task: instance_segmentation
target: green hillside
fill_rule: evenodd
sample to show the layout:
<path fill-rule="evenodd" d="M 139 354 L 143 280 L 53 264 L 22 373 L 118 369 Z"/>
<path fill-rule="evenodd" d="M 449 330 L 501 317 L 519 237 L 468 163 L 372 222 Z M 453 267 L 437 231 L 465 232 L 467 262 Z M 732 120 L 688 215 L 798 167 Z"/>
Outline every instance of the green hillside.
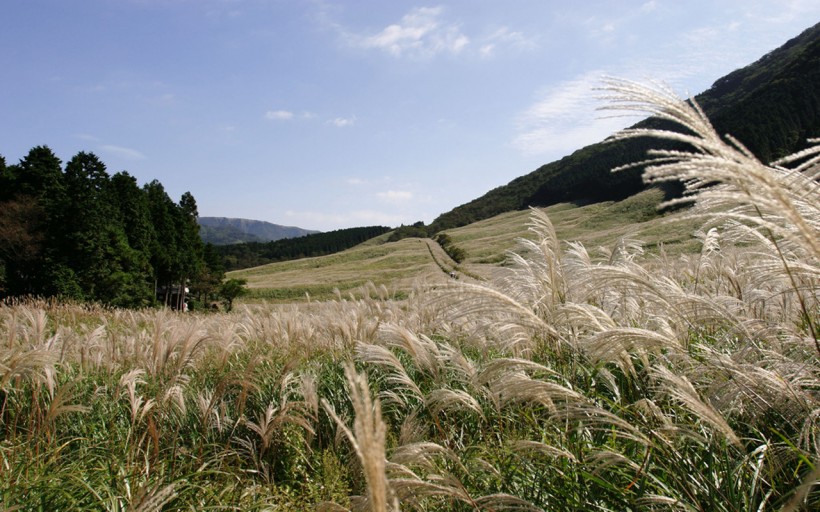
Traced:
<path fill-rule="evenodd" d="M 219 245 L 249 242 L 265 242 L 298 237 L 318 232 L 297 227 L 279 225 L 263 221 L 238 218 L 212 217 L 201 217 L 197 219 L 200 229 L 200 234 L 204 242 Z"/>
<path fill-rule="evenodd" d="M 345 251 L 318 257 L 278 262 L 228 273 L 229 278 L 247 279 L 250 293 L 243 300 L 254 302 L 261 300 L 280 302 L 304 301 L 308 297 L 320 300 L 336 297 L 337 293 L 361 295 L 369 282 L 379 289 L 379 294 L 394 297 L 408 297 L 417 285 L 448 282 L 452 271 L 460 281 L 481 281 L 491 278 L 505 263 L 508 251 L 516 249 L 517 239 L 531 236 L 528 227 L 530 212 L 526 210 L 508 212 L 465 226 L 445 231 L 455 245 L 466 255 L 461 264 L 453 261 L 434 240 L 425 238 L 406 238 L 396 242 L 388 242 L 391 234 L 387 233 Z M 567 242 L 580 241 L 593 252 L 598 246 L 611 247 L 622 237 L 643 240 L 648 251 L 657 253 L 662 244 L 666 253 L 673 254 L 695 250 L 698 246 L 693 236 L 695 225 L 691 222 L 672 222 L 680 216 L 677 212 L 659 216 L 655 212 L 664 195 L 657 190 L 648 190 L 619 202 L 603 202 L 582 206 L 566 203 L 556 204 L 544 209 L 554 224 L 559 239 Z"/>
<path fill-rule="evenodd" d="M 765 163 L 805 147 L 806 138 L 820 136 L 820 23 L 752 64 L 717 80 L 711 88 L 696 97 L 718 131 L 732 134 Z M 580 204 L 623 199 L 644 189 L 641 167 L 613 174 L 610 169 L 626 164 L 643 160 L 648 148 L 657 146 L 657 142 L 635 139 L 610 143 L 602 142 L 585 147 L 557 161 L 547 164 L 528 174 L 439 216 L 430 226 L 430 233 L 465 225 L 505 212 L 572 201 Z M 664 191 L 668 196 L 680 193 L 680 187 L 668 186 Z M 649 119 L 635 126 L 657 125 L 658 121 Z"/>

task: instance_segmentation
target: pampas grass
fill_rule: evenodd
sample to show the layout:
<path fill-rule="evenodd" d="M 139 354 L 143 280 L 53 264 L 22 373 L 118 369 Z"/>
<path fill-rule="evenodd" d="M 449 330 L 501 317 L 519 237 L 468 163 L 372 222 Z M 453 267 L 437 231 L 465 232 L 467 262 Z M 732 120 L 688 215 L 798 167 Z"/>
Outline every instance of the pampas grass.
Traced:
<path fill-rule="evenodd" d="M 678 99 L 668 88 L 609 79 L 604 86 L 612 108 L 656 116 L 681 126 L 684 130 L 628 129 L 613 138 L 650 137 L 679 143 L 687 149 L 653 151 L 643 163 L 648 183 L 682 180 L 690 208 L 668 219 L 698 220 L 700 251 L 673 258 L 663 251 L 651 255 L 635 237 L 624 237 L 608 247 L 588 248 L 576 241 L 561 241 L 544 211 L 532 209 L 528 237 L 497 271 L 498 279 L 418 286 L 405 300 L 391 300 L 386 287 L 369 285 L 356 294 L 292 305 L 244 305 L 229 313 L 205 315 L 157 311 L 127 311 L 36 301 L 0 305 L 0 507 L 25 509 L 242 510 L 668 510 L 813 510 L 820 507 L 820 377 L 818 331 L 820 248 L 820 140 L 804 151 L 770 164 L 760 162 L 737 141 L 717 133 L 694 101 Z"/>

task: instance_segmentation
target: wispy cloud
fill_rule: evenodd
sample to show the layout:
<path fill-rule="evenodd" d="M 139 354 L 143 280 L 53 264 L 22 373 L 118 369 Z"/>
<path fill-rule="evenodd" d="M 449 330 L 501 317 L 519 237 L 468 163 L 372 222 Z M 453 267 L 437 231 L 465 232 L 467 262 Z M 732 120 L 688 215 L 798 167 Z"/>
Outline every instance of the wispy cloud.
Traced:
<path fill-rule="evenodd" d="M 510 48 L 518 51 L 527 50 L 532 50 L 538 47 L 537 38 L 525 36 L 522 32 L 513 30 L 505 26 L 498 29 L 482 40 L 482 43 L 479 50 L 480 55 L 485 58 L 494 56 L 501 48 Z"/>
<path fill-rule="evenodd" d="M 135 149 L 114 145 L 107 144 L 100 146 L 100 151 L 113 155 L 130 160 L 142 160 L 146 158 L 144 154 Z"/>
<path fill-rule="evenodd" d="M 288 120 L 293 119 L 294 115 L 291 111 L 283 110 L 270 110 L 265 113 L 265 118 L 271 120 Z"/>
<path fill-rule="evenodd" d="M 461 30 L 458 24 L 446 23 L 442 21 L 443 7 L 423 7 L 414 9 L 403 16 L 399 23 L 389 25 L 379 32 L 371 35 L 348 35 L 349 39 L 356 45 L 362 47 L 383 50 L 394 56 L 430 57 L 445 52 L 456 54 L 460 52 L 469 44 L 470 40 Z"/>
<path fill-rule="evenodd" d="M 78 139 L 91 142 L 99 142 L 100 140 L 98 137 L 90 134 L 83 133 L 79 133 L 75 135 Z"/>
<path fill-rule="evenodd" d="M 642 4 L 641 9 L 642 12 L 646 13 L 654 11 L 657 7 L 657 3 L 656 0 L 648 0 Z"/>
<path fill-rule="evenodd" d="M 349 118 L 338 117 L 327 121 L 327 123 L 340 128 L 344 127 L 348 127 L 354 125 L 357 117 L 353 116 Z"/>
<path fill-rule="evenodd" d="M 599 85 L 604 72 L 594 70 L 575 79 L 566 81 L 542 91 L 536 101 L 517 117 L 518 132 L 511 145 L 526 154 L 548 154 L 556 157 L 589 144 L 600 141 L 627 123 L 622 119 L 603 118 L 595 109 L 601 105 L 593 89 Z"/>
<path fill-rule="evenodd" d="M 386 190 L 388 191 L 379 192 L 375 195 L 381 202 L 388 203 L 403 203 L 412 200 L 414 196 L 412 192 L 408 191 L 392 190 Z"/>

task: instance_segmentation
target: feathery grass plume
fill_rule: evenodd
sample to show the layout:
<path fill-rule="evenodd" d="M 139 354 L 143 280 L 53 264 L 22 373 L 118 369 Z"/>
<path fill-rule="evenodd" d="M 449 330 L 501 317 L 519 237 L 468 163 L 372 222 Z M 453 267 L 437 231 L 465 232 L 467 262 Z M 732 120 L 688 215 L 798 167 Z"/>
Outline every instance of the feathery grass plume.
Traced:
<path fill-rule="evenodd" d="M 416 335 L 408 329 L 398 325 L 392 324 L 387 324 L 382 327 L 379 332 L 379 340 L 388 347 L 394 347 L 403 351 L 410 356 L 417 367 L 428 372 L 437 382 L 438 380 L 441 355 L 435 342 L 423 335 Z"/>
<path fill-rule="evenodd" d="M 372 365 L 380 366 L 391 372 L 384 381 L 391 386 L 381 392 L 381 397 L 402 407 L 407 407 L 409 397 L 419 401 L 423 401 L 424 394 L 407 372 L 403 364 L 389 349 L 380 345 L 360 343 L 356 347 L 356 360 Z"/>
<path fill-rule="evenodd" d="M 516 440 L 508 444 L 513 451 L 521 455 L 530 456 L 534 454 L 539 454 L 554 459 L 564 458 L 572 462 L 577 462 L 576 457 L 570 452 L 564 449 L 543 442 L 531 440 Z"/>
<path fill-rule="evenodd" d="M 57 432 L 56 419 L 64 414 L 75 412 L 86 413 L 90 410 L 90 407 L 72 402 L 79 397 L 80 393 L 74 390 L 80 379 L 74 379 L 65 382 L 56 389 L 51 398 L 46 414 L 44 423 L 47 437 L 53 438 Z"/>
<path fill-rule="evenodd" d="M 385 453 L 386 427 L 381 416 L 381 407 L 378 399 L 372 400 L 366 375 L 357 373 L 352 365 L 348 364 L 345 369 L 350 397 L 355 413 L 352 432 L 338 416 L 328 401 L 322 400 L 323 407 L 343 431 L 353 447 L 362 465 L 367 483 L 367 502 L 369 510 L 373 512 L 385 512 L 389 510 L 399 510 L 398 500 L 390 489 L 385 471 L 386 462 Z"/>
<path fill-rule="evenodd" d="M 501 413 L 504 408 L 511 404 L 518 403 L 525 403 L 540 404 L 551 410 L 555 409 L 554 400 L 562 401 L 577 398 L 577 393 L 568 387 L 542 378 L 551 377 L 557 380 L 563 380 L 562 375 L 532 360 L 521 358 L 501 358 L 492 359 L 485 363 L 477 373 L 472 385 L 476 392 L 488 397 L 497 413 Z M 528 372 L 538 374 L 540 378 L 532 378 Z"/>
<path fill-rule="evenodd" d="M 680 404 L 702 422 L 712 427 L 714 431 L 722 435 L 731 443 L 740 446 L 740 440 L 723 415 L 710 404 L 704 401 L 692 384 L 685 376 L 677 375 L 665 366 L 655 365 L 651 372 L 657 381 L 658 392 L 668 396 Z"/>
<path fill-rule="evenodd" d="M 449 502 L 457 500 L 470 504 L 474 503 L 461 481 L 446 468 L 450 467 L 462 474 L 466 474 L 467 470 L 462 464 L 457 454 L 453 451 L 436 443 L 428 442 L 417 442 L 403 445 L 394 450 L 387 465 L 387 470 L 390 486 L 403 506 L 420 510 L 428 510 L 432 503 L 425 501 L 429 498 L 444 498 Z"/>
<path fill-rule="evenodd" d="M 457 411 L 462 410 L 472 412 L 476 414 L 483 420 L 485 419 L 480 403 L 471 395 L 465 391 L 442 388 L 431 391 L 425 398 L 425 404 L 434 414 L 438 414 L 443 411 Z"/>
<path fill-rule="evenodd" d="M 757 418 L 766 417 L 770 427 L 779 430 L 801 431 L 801 436 L 797 443 L 798 447 L 820 456 L 817 438 L 820 434 L 817 421 L 817 413 L 820 409 L 820 398 L 817 394 L 818 377 L 816 368 L 784 357 L 770 351 L 758 351 L 757 359 L 753 360 L 742 352 L 729 355 L 707 346 L 699 346 L 709 365 L 696 365 L 687 372 L 696 377 L 709 376 L 709 382 L 702 386 L 711 398 L 711 402 L 725 414 L 733 414 L 746 419 L 746 422 L 753 424 Z"/>
<path fill-rule="evenodd" d="M 643 178 L 649 184 L 673 180 L 685 183 L 687 197 L 665 203 L 674 204 L 694 199 L 697 203 L 687 217 L 703 219 L 712 224 L 730 222 L 734 228 L 747 235 L 753 234 L 760 240 L 768 240 L 772 257 L 780 261 L 800 305 L 802 316 L 820 354 L 820 344 L 815 324 L 817 303 L 817 278 L 820 274 L 820 184 L 817 180 L 820 141 L 813 139 L 809 149 L 766 166 L 730 135 L 722 139 L 694 100 L 682 101 L 669 88 L 660 86 L 651 87 L 623 80 L 607 79 L 605 86 L 611 105 L 603 108 L 646 113 L 679 125 L 688 130 L 683 133 L 659 129 L 626 129 L 615 135 L 614 140 L 642 137 L 651 137 L 688 144 L 689 150 L 655 150 L 650 152 L 650 159 L 628 166 L 647 165 Z M 802 263 L 813 282 L 799 283 L 793 272 L 793 257 Z M 792 169 L 780 166 L 806 160 Z"/>
<path fill-rule="evenodd" d="M 564 276 L 560 243 L 551 220 L 543 210 L 532 208 L 528 228 L 535 235 L 535 240 L 521 238 L 517 240 L 521 253 L 508 253 L 515 271 L 502 281 L 503 288 L 518 302 L 529 304 L 536 313 L 547 322 L 551 322 L 555 308 L 566 301 L 568 291 Z"/>
<path fill-rule="evenodd" d="M 463 282 L 458 284 L 442 287 L 431 295 L 431 303 L 439 306 L 442 313 L 446 315 L 451 323 L 463 325 L 470 324 L 478 337 L 484 337 L 486 350 L 497 349 L 518 356 L 522 356 L 532 351 L 537 339 L 549 339 L 556 343 L 560 342 L 560 335 L 554 326 L 536 313 L 530 304 L 520 301 L 514 296 L 485 285 Z"/>
<path fill-rule="evenodd" d="M 255 421 L 245 420 L 246 426 L 257 434 L 262 444 L 259 456 L 260 460 L 271 446 L 275 435 L 281 432 L 285 426 L 290 424 L 299 426 L 311 436 L 315 433 L 313 427 L 315 420 L 311 404 L 307 403 L 303 400 L 293 400 L 291 396 L 297 393 L 301 386 L 301 380 L 291 373 L 285 373 L 280 384 L 280 400 L 278 404 L 269 403 L 264 412 L 258 411 Z"/>
<path fill-rule="evenodd" d="M 809 510 L 803 506 L 809 507 L 808 500 L 809 495 L 820 483 L 820 463 L 816 459 L 813 463 L 813 469 L 805 478 L 792 497 L 781 510 L 783 512 L 794 512 L 800 510 Z"/>
<path fill-rule="evenodd" d="M 636 379 L 638 373 L 632 362 L 632 358 L 639 358 L 645 361 L 648 354 L 662 354 L 673 351 L 680 353 L 684 348 L 668 325 L 664 325 L 663 318 L 657 318 L 655 330 L 633 327 L 618 327 L 605 330 L 593 336 L 581 343 L 582 350 L 594 361 L 616 363 L 624 373 L 631 375 Z"/>

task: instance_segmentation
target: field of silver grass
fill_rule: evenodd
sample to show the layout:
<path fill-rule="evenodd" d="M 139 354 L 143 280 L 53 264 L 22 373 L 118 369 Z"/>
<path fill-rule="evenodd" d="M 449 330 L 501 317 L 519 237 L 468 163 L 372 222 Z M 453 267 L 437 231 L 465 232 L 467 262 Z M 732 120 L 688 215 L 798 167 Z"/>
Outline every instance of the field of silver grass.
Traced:
<path fill-rule="evenodd" d="M 684 142 L 692 149 L 652 153 L 647 180 L 684 180 L 692 206 L 686 214 L 703 220 L 702 252 L 677 258 L 645 254 L 638 240 L 624 239 L 613 247 L 593 248 L 558 240 L 548 218 L 539 210 L 531 211 L 532 240 L 522 241 L 500 279 L 483 285 L 460 283 L 416 290 L 408 299 L 393 301 L 386 287 L 368 286 L 359 296 L 291 306 L 245 306 L 232 313 L 198 316 L 159 311 L 122 311 L 39 302 L 0 306 L 0 500 L 5 509 L 73 510 L 559 510 L 815 510 L 820 507 L 820 293 L 820 145 L 769 166 L 761 164 L 736 141 L 718 136 L 700 110 L 664 89 L 611 80 L 606 87 L 611 106 L 669 119 L 687 128 L 685 134 L 629 129 L 616 137 L 651 137 Z"/>

